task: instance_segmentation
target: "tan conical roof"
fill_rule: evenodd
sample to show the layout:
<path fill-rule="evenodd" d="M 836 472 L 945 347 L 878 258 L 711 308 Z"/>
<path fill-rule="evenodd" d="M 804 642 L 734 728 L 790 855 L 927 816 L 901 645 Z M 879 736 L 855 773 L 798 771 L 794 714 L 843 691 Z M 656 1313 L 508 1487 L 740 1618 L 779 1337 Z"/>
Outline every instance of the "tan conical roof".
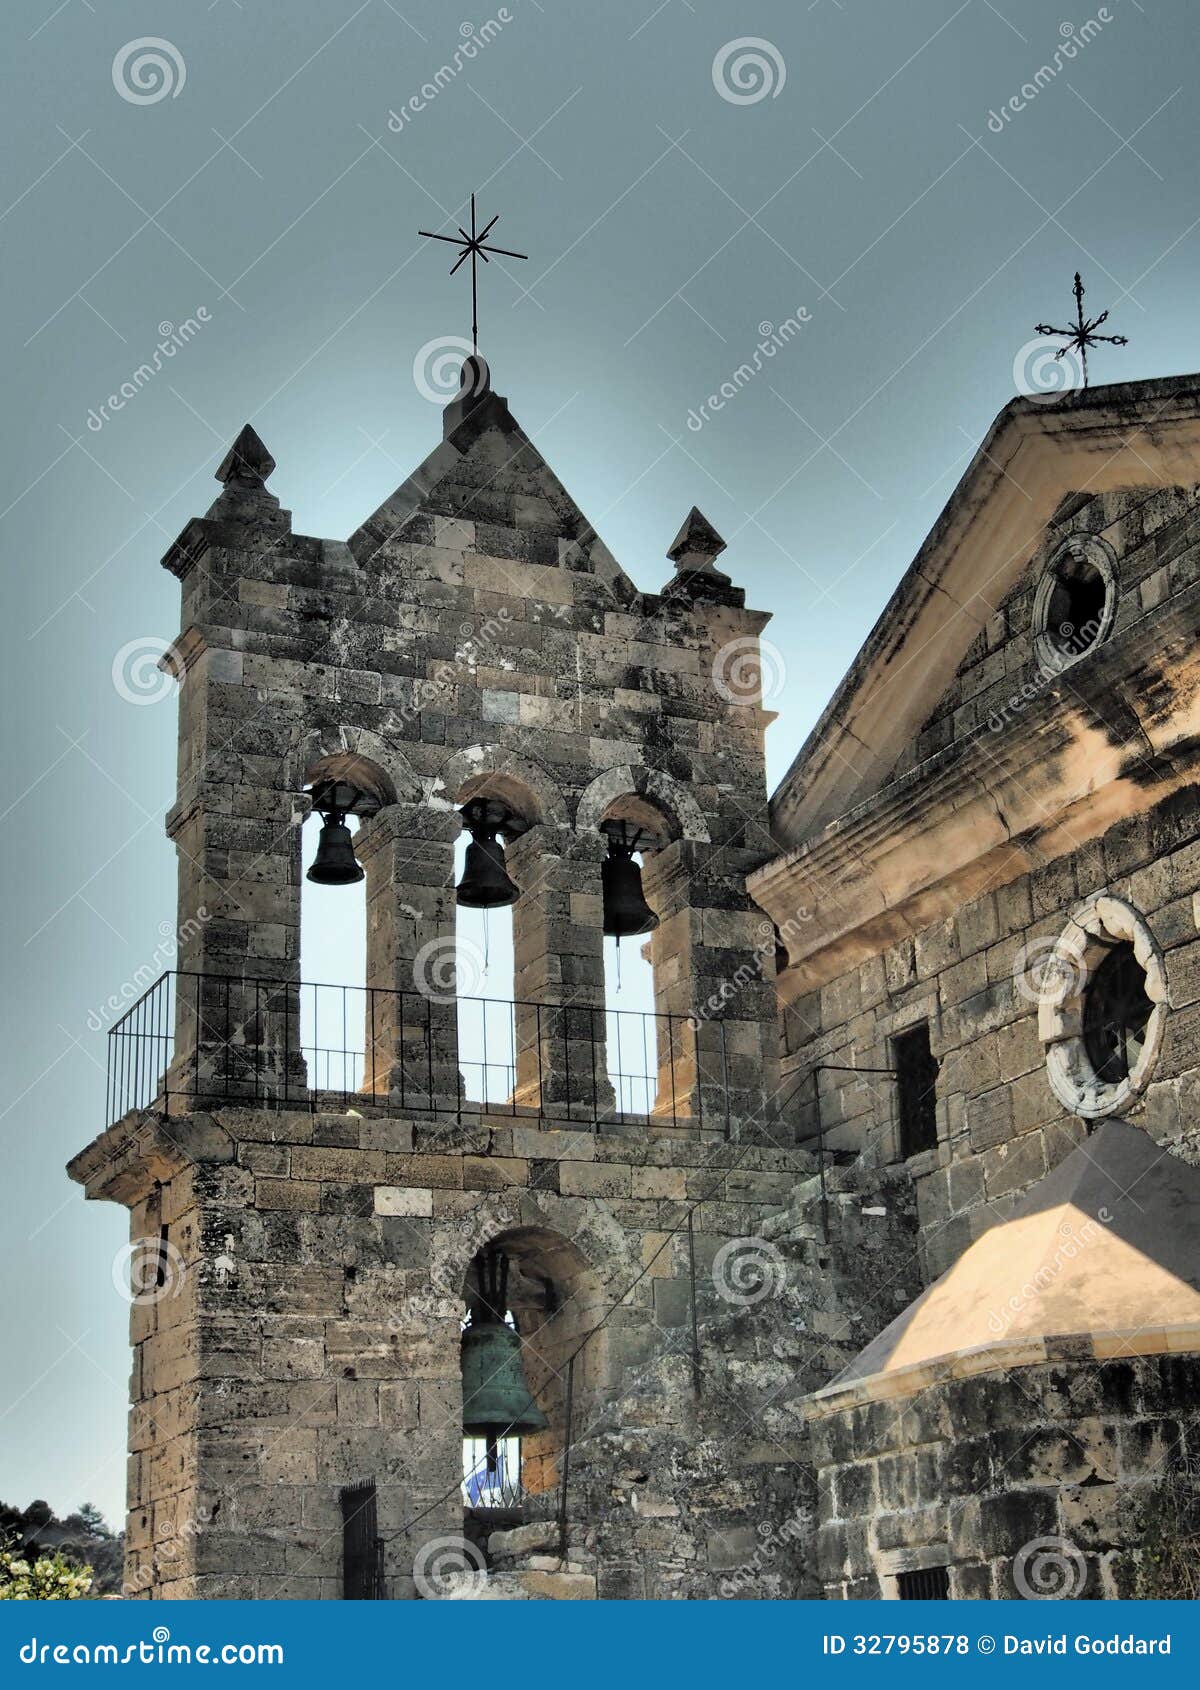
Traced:
<path fill-rule="evenodd" d="M 812 1403 L 815 1412 L 836 1410 L 855 1400 L 910 1394 L 939 1377 L 1035 1363 L 1057 1354 L 1107 1356 L 1200 1350 L 1200 1172 L 1123 1120 L 1109 1119 L 1025 1195 L 1010 1218 L 991 1227 L 906 1311 L 890 1323 Z"/>

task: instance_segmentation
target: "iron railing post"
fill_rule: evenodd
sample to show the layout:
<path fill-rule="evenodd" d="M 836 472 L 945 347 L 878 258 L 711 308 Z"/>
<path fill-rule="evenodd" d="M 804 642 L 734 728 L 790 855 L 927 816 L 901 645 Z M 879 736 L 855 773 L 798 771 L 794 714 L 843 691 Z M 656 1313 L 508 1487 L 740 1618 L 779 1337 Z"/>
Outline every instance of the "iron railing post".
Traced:
<path fill-rule="evenodd" d="M 568 1362 L 565 1414 L 565 1430 L 558 1512 L 559 1558 L 565 1562 L 567 1554 L 567 1494 L 569 1478 L 573 1425 L 574 1372 L 576 1357 L 573 1353 Z"/>

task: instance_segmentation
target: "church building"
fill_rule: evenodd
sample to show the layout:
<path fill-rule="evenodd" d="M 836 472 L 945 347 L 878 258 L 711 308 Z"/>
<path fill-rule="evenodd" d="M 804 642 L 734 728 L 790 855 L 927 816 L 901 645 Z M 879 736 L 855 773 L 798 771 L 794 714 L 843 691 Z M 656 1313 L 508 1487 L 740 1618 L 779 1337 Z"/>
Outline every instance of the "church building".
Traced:
<path fill-rule="evenodd" d="M 248 425 L 216 471 L 221 493 L 162 560 L 181 585 L 181 628 L 164 661 L 179 681 L 178 784 L 166 827 L 178 857 L 178 961 L 109 1034 L 107 1127 L 68 1168 L 87 1196 L 127 1206 L 134 1252 L 126 1593 L 163 1598 L 576 1599 L 938 1598 L 1156 1594 L 1143 1552 L 1168 1501 L 1200 1474 L 1200 874 L 1200 375 L 1014 400 L 1001 412 L 777 792 L 766 784 L 760 643 L 770 610 L 746 607 L 735 554 L 695 508 L 670 544 L 659 591 L 636 588 L 471 356 L 431 454 L 345 542 L 294 533 L 269 450 Z M 301 978 L 304 829 L 320 835 L 310 881 L 365 889 L 365 977 L 342 985 Z M 484 1003 L 455 939 L 460 909 L 511 911 L 514 975 Z M 615 1011 L 605 997 L 605 935 L 650 964 L 653 1009 Z"/>

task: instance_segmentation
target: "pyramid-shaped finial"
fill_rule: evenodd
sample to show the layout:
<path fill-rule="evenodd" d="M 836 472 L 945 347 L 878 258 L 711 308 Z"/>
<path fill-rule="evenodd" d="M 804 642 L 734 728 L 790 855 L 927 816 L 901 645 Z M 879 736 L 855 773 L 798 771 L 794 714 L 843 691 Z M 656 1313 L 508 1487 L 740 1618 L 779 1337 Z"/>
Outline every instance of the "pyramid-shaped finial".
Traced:
<path fill-rule="evenodd" d="M 224 484 L 234 481 L 247 485 L 261 487 L 277 466 L 275 461 L 263 442 L 251 425 L 245 424 L 215 473 L 215 478 Z"/>
<path fill-rule="evenodd" d="M 679 573 L 701 570 L 713 570 L 714 559 L 726 549 L 726 543 L 697 507 L 693 506 L 666 555 L 674 564 Z"/>

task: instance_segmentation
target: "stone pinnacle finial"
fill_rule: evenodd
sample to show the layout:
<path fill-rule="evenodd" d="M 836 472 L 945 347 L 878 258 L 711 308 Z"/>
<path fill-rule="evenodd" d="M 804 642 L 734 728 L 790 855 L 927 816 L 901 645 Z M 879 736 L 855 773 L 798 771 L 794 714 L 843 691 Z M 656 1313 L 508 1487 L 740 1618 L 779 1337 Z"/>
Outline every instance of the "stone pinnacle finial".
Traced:
<path fill-rule="evenodd" d="M 715 576 L 720 574 L 714 567 L 714 561 L 726 548 L 725 542 L 697 507 L 693 506 L 666 555 L 674 564 L 679 574 L 710 570 Z"/>
<path fill-rule="evenodd" d="M 491 391 L 490 368 L 486 359 L 476 350 L 464 359 L 460 374 L 460 399 L 479 399 Z"/>
<path fill-rule="evenodd" d="M 235 481 L 245 486 L 262 487 L 276 467 L 275 461 L 263 442 L 251 425 L 245 424 L 215 473 L 215 478 L 224 484 Z"/>

